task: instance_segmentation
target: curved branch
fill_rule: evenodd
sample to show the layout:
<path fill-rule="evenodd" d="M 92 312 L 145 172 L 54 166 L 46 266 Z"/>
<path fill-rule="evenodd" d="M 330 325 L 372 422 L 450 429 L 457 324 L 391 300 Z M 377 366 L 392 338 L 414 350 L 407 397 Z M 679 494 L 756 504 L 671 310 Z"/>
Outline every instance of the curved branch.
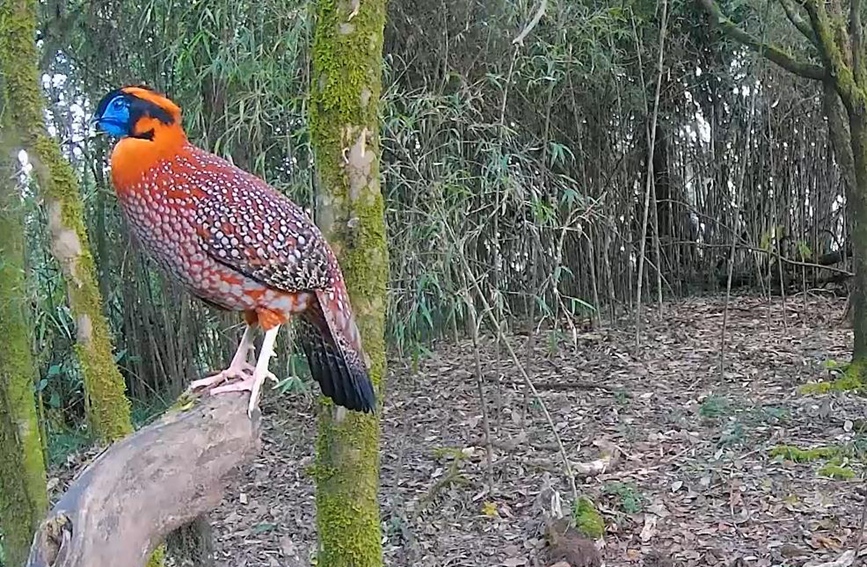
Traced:
<path fill-rule="evenodd" d="M 822 80 L 827 74 L 825 68 L 819 65 L 799 61 L 778 47 L 764 43 L 754 36 L 743 30 L 722 13 L 715 0 L 697 0 L 698 4 L 712 17 L 725 34 L 786 70 L 802 77 L 814 80 Z"/>
<path fill-rule="evenodd" d="M 204 398 L 187 409 L 171 412 L 158 421 L 111 445 L 76 478 L 42 523 L 35 535 L 26 567 L 144 567 L 153 551 L 169 533 L 213 509 L 220 503 L 231 472 L 254 457 L 260 448 L 258 416 L 251 420 L 246 413 L 248 394 L 228 393 Z"/>
<path fill-rule="evenodd" d="M 547 0 L 541 0 L 540 4 L 534 16 L 527 26 L 523 29 L 517 37 L 513 39 L 512 44 L 516 44 L 523 47 L 523 42 L 535 26 L 539 23 L 545 12 L 547 4 Z"/>
<path fill-rule="evenodd" d="M 809 24 L 797 11 L 791 0 L 778 0 L 790 22 L 797 28 L 799 32 L 807 38 L 813 45 L 818 47 L 818 41 L 815 34 Z"/>
<path fill-rule="evenodd" d="M 864 84 L 865 80 L 864 58 L 862 42 L 863 29 L 860 12 L 861 0 L 851 0 L 850 9 L 850 31 L 853 66 L 856 80 L 859 84 Z"/>
<path fill-rule="evenodd" d="M 833 76 L 835 86 L 848 109 L 863 99 L 863 94 L 857 86 L 851 68 L 847 65 L 844 53 L 837 44 L 832 23 L 823 3 L 816 0 L 803 0 L 803 4 L 810 17 L 811 23 L 819 41 L 820 48 Z"/>

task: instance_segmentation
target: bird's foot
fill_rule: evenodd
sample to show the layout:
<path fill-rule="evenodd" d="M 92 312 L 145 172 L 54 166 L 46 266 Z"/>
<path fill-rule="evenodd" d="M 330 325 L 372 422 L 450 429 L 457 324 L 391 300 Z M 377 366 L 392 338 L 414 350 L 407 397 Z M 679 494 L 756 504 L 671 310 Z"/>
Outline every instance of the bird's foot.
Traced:
<path fill-rule="evenodd" d="M 194 391 L 199 389 L 217 386 L 222 383 L 237 378 L 243 381 L 252 376 L 254 370 L 254 366 L 246 362 L 235 362 L 228 368 L 218 373 L 208 377 L 190 382 L 190 388 Z M 213 393 L 213 389 L 210 391 Z"/>
<path fill-rule="evenodd" d="M 232 392 L 247 391 L 253 391 L 254 385 L 257 381 L 261 383 L 264 379 L 269 378 L 276 383 L 279 381 L 275 375 L 270 371 L 266 371 L 261 379 L 256 376 L 255 373 L 246 375 L 240 380 L 212 388 L 209 391 L 210 394 L 216 394 Z"/>
<path fill-rule="evenodd" d="M 262 383 L 267 379 L 271 379 L 276 383 L 280 383 L 277 378 L 271 371 L 265 370 L 259 373 L 254 370 L 253 374 L 241 380 L 213 388 L 209 391 L 211 395 L 232 392 L 242 392 L 247 391 L 251 392 L 247 414 L 252 418 L 254 414 L 258 412 L 258 405 L 261 392 Z"/>

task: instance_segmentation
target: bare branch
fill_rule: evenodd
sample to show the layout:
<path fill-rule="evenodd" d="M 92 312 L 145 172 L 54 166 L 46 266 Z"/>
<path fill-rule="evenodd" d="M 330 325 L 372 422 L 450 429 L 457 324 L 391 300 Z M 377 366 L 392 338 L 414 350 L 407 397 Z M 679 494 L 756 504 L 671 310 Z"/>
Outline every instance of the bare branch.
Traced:
<path fill-rule="evenodd" d="M 863 31 L 861 19 L 860 8 L 861 0 L 851 0 L 850 6 L 849 31 L 851 39 L 851 45 L 853 66 L 856 82 L 861 85 L 865 84 L 864 67 L 862 48 L 862 35 Z"/>
<path fill-rule="evenodd" d="M 846 29 L 845 19 L 843 15 L 843 8 L 840 0 L 825 0 L 827 11 L 831 18 L 831 28 L 834 33 L 835 42 L 843 57 L 844 62 L 848 67 L 852 68 L 852 53 L 850 39 Z"/>
<path fill-rule="evenodd" d="M 786 15 L 789 20 L 799 31 L 803 35 L 814 45 L 818 47 L 818 41 L 811 27 L 809 22 L 804 19 L 797 11 L 791 0 L 778 0 Z"/>
<path fill-rule="evenodd" d="M 547 0 L 541 0 L 540 4 L 533 18 L 517 37 L 513 39 L 512 43 L 523 47 L 523 41 L 540 21 L 544 14 L 547 6 Z"/>
<path fill-rule="evenodd" d="M 816 0 L 803 0 L 803 4 L 810 17 L 811 24 L 819 40 L 819 46 L 834 78 L 834 83 L 845 105 L 850 108 L 858 101 L 862 99 L 863 95 L 855 83 L 852 69 L 847 65 L 844 54 L 834 39 L 833 25 L 825 8 L 824 1 L 820 2 Z"/>
<path fill-rule="evenodd" d="M 259 449 L 259 419 L 249 419 L 246 412 L 248 395 L 239 393 L 208 396 L 188 409 L 171 412 L 160 420 L 111 445 L 76 478 L 42 523 L 34 538 L 27 567 L 144 567 L 152 552 L 169 533 L 213 509 L 220 503 L 231 472 L 240 465 L 251 460 Z"/>
<path fill-rule="evenodd" d="M 809 63 L 799 61 L 778 47 L 764 43 L 754 36 L 741 29 L 722 13 L 714 0 L 697 0 L 698 4 L 708 13 L 728 36 L 756 52 L 786 70 L 802 77 L 815 80 L 821 80 L 827 75 L 824 67 Z"/>

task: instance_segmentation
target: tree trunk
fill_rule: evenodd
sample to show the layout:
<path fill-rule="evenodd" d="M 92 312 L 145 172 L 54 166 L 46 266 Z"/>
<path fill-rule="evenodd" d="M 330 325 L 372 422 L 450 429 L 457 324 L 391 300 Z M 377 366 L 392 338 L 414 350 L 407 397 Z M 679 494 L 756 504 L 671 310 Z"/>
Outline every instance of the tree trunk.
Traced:
<path fill-rule="evenodd" d="M 832 80 L 828 79 L 823 81 L 823 111 L 828 120 L 828 128 L 832 149 L 844 181 L 847 204 L 852 202 L 852 191 L 857 186 L 851 143 L 850 132 L 846 122 L 846 113 Z"/>
<path fill-rule="evenodd" d="M 97 282 L 95 265 L 85 229 L 83 208 L 76 174 L 64 157 L 56 140 L 50 137 L 45 128 L 43 109 L 44 101 L 39 87 L 38 54 L 34 39 L 36 35 L 37 5 L 36 0 L 0 0 L 0 76 L 4 76 L 9 126 L 20 135 L 20 144 L 27 152 L 47 209 L 52 253 L 59 264 L 66 283 L 69 304 L 77 325 L 76 353 L 83 373 L 88 418 L 95 434 L 106 443 L 118 440 L 133 432 L 129 399 L 125 396 L 124 380 L 115 363 L 108 322 L 102 310 L 102 298 Z M 150 565 L 162 565 L 163 547 L 153 556 Z"/>
<path fill-rule="evenodd" d="M 853 245 L 853 282 L 852 297 L 854 340 L 852 361 L 854 370 L 863 378 L 867 356 L 867 113 L 862 105 L 853 105 L 849 110 L 850 133 L 856 185 L 855 190 L 849 192 L 852 199 L 849 207 L 852 230 L 850 238 Z"/>
<path fill-rule="evenodd" d="M 0 117 L 5 118 L 0 125 L 0 337 L 0 462 L 0 532 L 4 537 L 4 548 L 7 564 L 15 566 L 23 564 L 27 557 L 32 535 L 47 506 L 45 464 L 35 401 L 33 393 L 35 370 L 31 349 L 24 271 L 25 267 L 24 215 L 19 188 L 16 181 L 18 140 L 14 139 L 15 129 L 8 124 L 6 84 L 0 84 Z M 8 15 L 0 9 L 0 20 Z"/>
<path fill-rule="evenodd" d="M 37 2 L 33 0 L 2 0 L 2 17 L 0 25 L 0 64 L 6 83 L 11 124 L 18 130 L 23 147 L 28 152 L 48 214 L 52 251 L 61 268 L 66 282 L 69 304 L 77 325 L 77 353 L 84 379 L 89 420 L 96 434 L 103 440 L 112 441 L 123 437 L 132 431 L 129 402 L 124 394 L 124 381 L 114 362 L 108 323 L 101 309 L 101 296 L 97 283 L 94 263 L 84 226 L 83 209 L 75 172 L 65 160 L 56 141 L 47 134 L 44 123 L 43 98 L 40 91 L 37 66 L 38 54 L 35 43 Z"/>
<path fill-rule="evenodd" d="M 316 4 L 316 25 L 313 49 L 310 120 L 317 175 L 317 222 L 335 251 L 343 271 L 369 364 L 371 378 L 379 391 L 385 371 L 384 329 L 388 264 L 384 218 L 384 206 L 379 179 L 380 148 L 378 114 L 380 96 L 383 31 L 386 13 L 385 0 L 367 0 L 361 3 L 320 0 Z M 377 496 L 378 486 L 380 424 L 377 415 L 367 415 L 336 408 L 322 398 L 319 416 L 316 471 L 317 524 L 320 542 L 318 564 L 329 567 L 370 567 L 383 565 Z"/>

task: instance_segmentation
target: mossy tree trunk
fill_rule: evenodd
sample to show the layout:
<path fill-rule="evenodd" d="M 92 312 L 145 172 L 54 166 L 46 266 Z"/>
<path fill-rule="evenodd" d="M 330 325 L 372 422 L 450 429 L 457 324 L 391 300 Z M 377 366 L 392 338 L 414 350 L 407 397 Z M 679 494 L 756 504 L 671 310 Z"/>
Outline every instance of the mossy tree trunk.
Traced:
<path fill-rule="evenodd" d="M 3 15 L 0 19 L 0 72 L 5 78 L 8 101 L 9 124 L 18 130 L 23 148 L 28 152 L 48 214 L 52 251 L 64 275 L 70 307 L 77 325 L 77 353 L 84 379 L 89 420 L 95 434 L 105 441 L 112 441 L 123 437 L 132 431 L 130 405 L 125 395 L 124 381 L 115 364 L 108 323 L 101 309 L 101 295 L 98 288 L 94 262 L 90 249 L 83 219 L 83 209 L 75 172 L 64 158 L 57 142 L 46 133 L 43 114 L 44 102 L 39 86 L 38 53 L 35 42 L 37 15 L 37 0 L 0 0 Z"/>
<path fill-rule="evenodd" d="M 0 531 L 3 535 L 7 565 L 21 566 L 27 558 L 32 535 L 47 507 L 45 463 L 34 395 L 35 367 L 32 355 L 24 271 L 25 262 L 24 217 L 20 191 L 16 179 L 18 142 L 8 120 L 8 109 L 5 85 L 0 78 L 0 337 L 0 462 Z M 0 18 L 5 18 L 5 12 L 0 12 Z"/>
<path fill-rule="evenodd" d="M 867 55 L 864 45 L 861 0 L 851 0 L 846 10 L 840 0 L 776 0 L 789 21 L 802 34 L 804 48 L 819 64 L 799 60 L 784 50 L 764 42 L 740 28 L 724 15 L 715 0 L 697 0 L 698 4 L 707 12 L 726 35 L 759 53 L 781 67 L 799 76 L 823 82 L 825 87 L 823 108 L 828 118 L 832 145 L 847 188 L 848 224 L 853 254 L 854 272 L 851 298 L 854 330 L 853 354 L 849 380 L 863 385 L 867 370 L 867 68 L 865 62 Z M 848 121 L 848 132 L 839 112 L 839 101 L 843 105 Z"/>
<path fill-rule="evenodd" d="M 386 0 L 347 1 L 317 0 L 316 9 L 310 115 L 312 143 L 315 152 L 317 189 L 316 221 L 333 247 L 342 268 L 375 385 L 380 392 L 386 367 L 384 333 L 388 263 L 383 202 L 379 177 L 380 154 L 379 123 L 383 35 L 386 13 Z M 378 416 L 342 411 L 323 398 L 320 409 L 316 470 L 317 524 L 320 544 L 318 564 L 323 567 L 370 567 L 383 565 L 377 500 L 380 426 Z"/>

